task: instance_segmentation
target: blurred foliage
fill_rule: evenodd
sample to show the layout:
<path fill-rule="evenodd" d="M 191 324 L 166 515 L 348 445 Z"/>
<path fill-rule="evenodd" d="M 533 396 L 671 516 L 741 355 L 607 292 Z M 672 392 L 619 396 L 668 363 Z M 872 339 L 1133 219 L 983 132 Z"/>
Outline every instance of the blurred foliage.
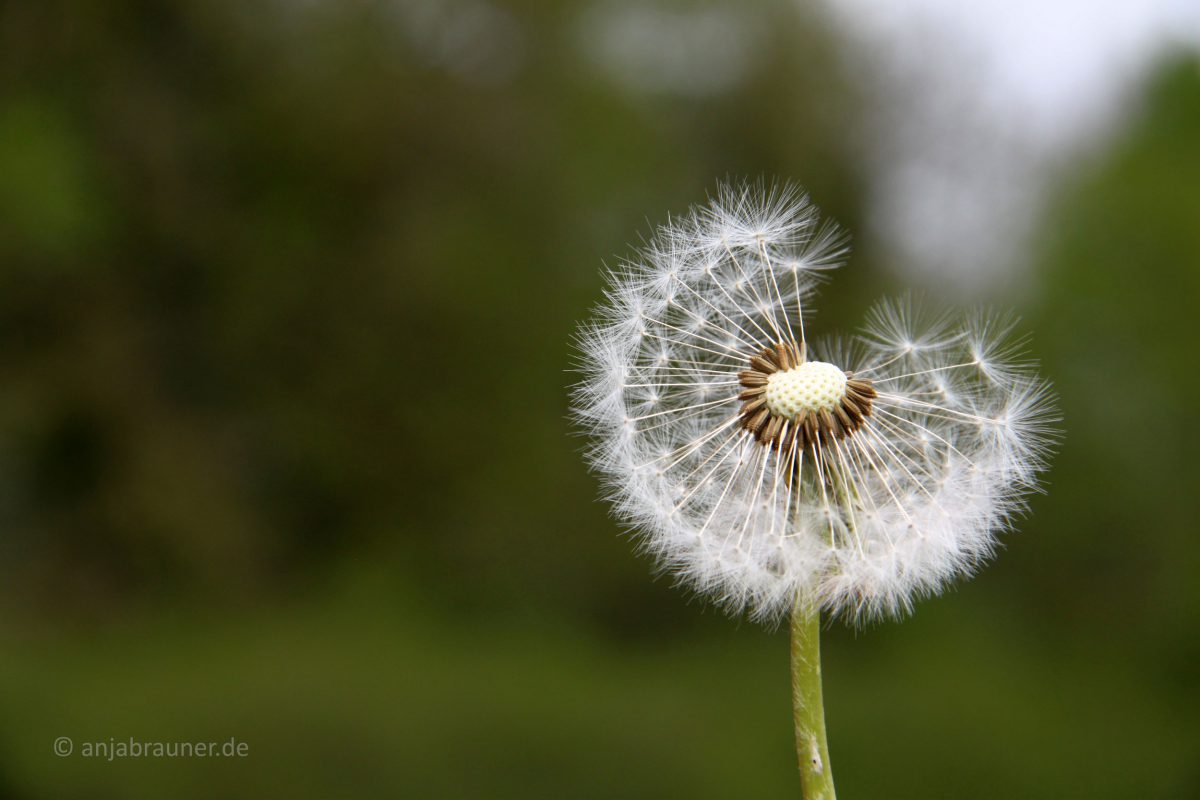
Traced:
<path fill-rule="evenodd" d="M 248 796 L 657 797 L 795 796 L 784 637 L 726 620 L 655 580 L 597 501 L 566 419 L 572 330 L 600 295 L 599 263 L 619 257 L 631 233 L 698 199 L 723 175 L 776 175 L 801 179 L 827 213 L 852 231 L 862 230 L 862 169 L 846 133 L 861 124 L 858 88 L 841 73 L 836 32 L 814 12 L 783 3 L 698 5 L 722 25 L 738 9 L 740 51 L 724 54 L 737 86 L 650 83 L 605 56 L 613 29 L 687 22 L 697 6 L 596 3 L 586 13 L 549 2 L 218 2 L 0 5 L 0 622 L 0 797 Z M 825 649 L 832 754 L 845 797 L 1194 797 L 1200 795 L 1200 593 L 1194 508 L 1192 317 L 1200 291 L 1200 79 L 1194 59 L 1168 64 L 1114 142 L 1064 188 L 1047 220 L 1035 301 L 1026 314 L 1046 370 L 1061 390 L 1067 436 L 1044 495 L 998 562 L 950 598 L 923 604 L 912 620 L 859 632 L 833 627 Z M 248 759 L 99 762 L 50 754 L 56 737 L 244 741 Z M 892 285 L 882 268 L 857 258 L 828 289 L 818 325 L 841 325 Z"/>
<path fill-rule="evenodd" d="M 0 114 L 0 164 L 13 166 L 0 201 L 7 233 L 0 238 L 0 329 L 7 391 L 0 418 L 9 476 L 7 584 L 42 602 L 103 614 L 108 605 L 158 595 L 252 597 L 320 573 L 326 560 L 367 552 L 397 561 L 465 605 L 551 604 L 584 610 L 645 592 L 583 474 L 565 423 L 570 331 L 596 296 L 599 266 L 656 209 L 680 208 L 713 186 L 714 175 L 801 171 L 827 204 L 850 206 L 848 156 L 842 149 L 829 37 L 784 3 L 764 6 L 754 69 L 742 91 L 695 98 L 633 94 L 567 45 L 590 36 L 564 8 L 535 4 L 503 18 L 524 32 L 512 46 L 522 68 L 499 83 L 456 71 L 451 45 L 429 53 L 430 44 L 455 33 L 486 55 L 489 40 L 468 25 L 472 3 L 417 3 L 418 8 L 369 3 L 262 6 L 207 2 L 158 5 L 27 4 L 5 8 L 5 81 L 15 99 Z M 604 590 L 624 579 L 630 592 Z"/>

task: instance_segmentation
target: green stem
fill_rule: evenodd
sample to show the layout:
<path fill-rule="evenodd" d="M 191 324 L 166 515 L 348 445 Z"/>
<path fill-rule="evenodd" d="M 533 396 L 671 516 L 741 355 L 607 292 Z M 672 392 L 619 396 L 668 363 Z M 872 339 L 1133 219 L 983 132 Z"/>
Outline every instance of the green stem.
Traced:
<path fill-rule="evenodd" d="M 836 800 L 825 729 L 820 658 L 820 612 L 799 600 L 793 609 L 791 628 L 791 659 L 794 721 L 799 768 L 804 800 Z"/>

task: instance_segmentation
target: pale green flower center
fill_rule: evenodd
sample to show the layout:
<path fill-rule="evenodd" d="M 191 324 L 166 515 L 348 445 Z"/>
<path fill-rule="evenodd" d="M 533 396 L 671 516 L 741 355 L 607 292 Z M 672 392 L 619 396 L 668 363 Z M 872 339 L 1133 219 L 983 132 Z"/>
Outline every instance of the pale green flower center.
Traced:
<path fill-rule="evenodd" d="M 775 372 L 768 376 L 765 395 L 767 408 L 774 414 L 792 420 L 806 413 L 815 413 L 834 410 L 846 395 L 847 377 L 843 370 L 832 364 L 816 361 L 808 361 L 791 369 Z"/>

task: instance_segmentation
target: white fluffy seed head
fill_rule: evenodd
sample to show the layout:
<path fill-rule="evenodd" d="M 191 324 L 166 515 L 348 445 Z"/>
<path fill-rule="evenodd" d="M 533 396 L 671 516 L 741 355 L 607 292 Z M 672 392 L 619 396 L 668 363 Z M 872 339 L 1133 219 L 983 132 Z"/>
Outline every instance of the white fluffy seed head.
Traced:
<path fill-rule="evenodd" d="M 617 511 L 666 571 L 733 610 L 777 621 L 799 600 L 854 620 L 906 613 L 916 600 L 975 570 L 995 551 L 997 533 L 1010 526 L 1043 469 L 1055 438 L 1053 396 L 1011 337 L 1012 319 L 984 313 L 959 320 L 926 312 L 913 298 L 879 304 L 858 336 L 825 342 L 810 341 L 806 327 L 817 284 L 845 253 L 844 239 L 833 226 L 823 225 L 803 194 L 792 189 L 740 183 L 722 187 L 711 201 L 664 226 L 638 256 L 610 271 L 606 300 L 578 335 L 584 379 L 575 387 L 574 414 L 592 436 L 589 457 Z M 739 377 L 753 354 L 792 340 L 807 347 L 805 366 L 773 372 L 767 385 L 766 409 L 787 425 L 803 412 L 825 411 L 846 392 L 845 369 L 877 391 L 864 424 L 850 435 L 817 440 L 801 452 L 782 427 L 766 447 L 742 426 Z"/>
<path fill-rule="evenodd" d="M 814 412 L 831 411 L 838 406 L 845 394 L 847 377 L 843 370 L 828 362 L 808 361 L 796 367 L 769 375 L 765 395 L 765 403 L 771 412 L 789 420 L 795 420 L 802 412 Z"/>

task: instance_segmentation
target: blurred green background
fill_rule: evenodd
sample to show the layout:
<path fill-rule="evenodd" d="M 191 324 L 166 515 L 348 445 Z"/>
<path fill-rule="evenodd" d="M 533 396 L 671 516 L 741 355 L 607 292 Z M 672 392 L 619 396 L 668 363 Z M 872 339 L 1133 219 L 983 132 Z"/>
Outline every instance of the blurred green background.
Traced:
<path fill-rule="evenodd" d="M 866 229 L 867 171 L 853 142 L 870 99 L 838 54 L 851 45 L 822 14 L 781 3 L 701 7 L 711 74 L 661 74 L 595 55 L 671 29 L 695 8 L 676 4 L 601 26 L 603 7 L 538 2 L 186 2 L 7 3 L 0 12 L 0 798 L 242 797 L 687 798 L 796 797 L 785 634 L 727 618 L 657 578 L 607 515 L 567 419 L 571 332 L 601 295 L 600 266 L 666 216 L 702 199 L 723 176 L 777 176 L 802 182 L 827 214 L 856 234 Z M 1196 314 L 1200 313 L 1200 63 L 1168 53 L 1111 132 L 1064 170 L 1041 218 L 1027 288 L 982 298 L 1017 307 L 1061 399 L 1066 437 L 1042 495 L 994 565 L 902 623 L 828 630 L 825 647 L 830 749 L 843 798 L 1200 798 L 1200 554 Z M 819 326 L 853 328 L 871 301 L 909 285 L 880 247 L 864 247 L 825 291 Z M 85 740 L 246 741 L 245 759 L 94 759 L 53 755 L 55 737 Z M 753 48 L 721 46 L 752 31 Z"/>

